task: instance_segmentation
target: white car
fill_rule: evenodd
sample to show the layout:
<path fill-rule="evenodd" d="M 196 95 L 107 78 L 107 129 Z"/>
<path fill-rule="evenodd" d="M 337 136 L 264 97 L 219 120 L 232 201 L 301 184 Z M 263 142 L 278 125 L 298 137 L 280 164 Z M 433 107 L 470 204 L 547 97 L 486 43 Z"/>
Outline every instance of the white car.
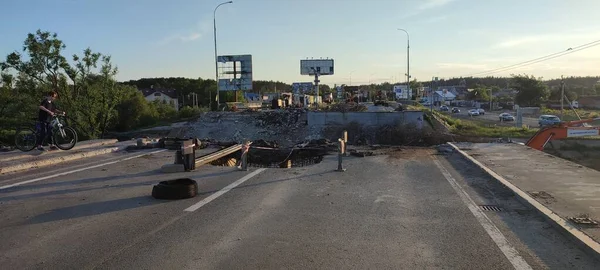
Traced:
<path fill-rule="evenodd" d="M 468 111 L 468 115 L 471 116 L 478 116 L 480 115 L 479 110 L 475 109 L 472 109 Z"/>

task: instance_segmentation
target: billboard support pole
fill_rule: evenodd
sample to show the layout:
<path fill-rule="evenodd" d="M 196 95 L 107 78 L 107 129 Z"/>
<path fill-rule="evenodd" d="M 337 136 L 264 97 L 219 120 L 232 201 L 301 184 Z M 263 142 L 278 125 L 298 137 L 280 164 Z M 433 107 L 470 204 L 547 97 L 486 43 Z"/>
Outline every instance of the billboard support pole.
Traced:
<path fill-rule="evenodd" d="M 319 75 L 316 71 L 315 73 L 315 89 L 316 93 L 315 102 L 315 107 L 318 108 L 318 104 L 319 90 Z"/>

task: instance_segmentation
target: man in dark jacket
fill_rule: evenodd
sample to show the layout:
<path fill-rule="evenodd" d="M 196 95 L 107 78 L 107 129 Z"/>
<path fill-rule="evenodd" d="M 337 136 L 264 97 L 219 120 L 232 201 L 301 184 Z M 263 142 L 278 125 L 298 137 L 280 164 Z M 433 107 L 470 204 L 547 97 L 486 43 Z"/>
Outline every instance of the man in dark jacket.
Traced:
<path fill-rule="evenodd" d="M 54 102 L 58 97 L 57 91 L 51 91 L 42 101 L 39 107 L 38 118 L 39 137 L 37 139 L 37 149 L 41 151 L 46 151 L 43 147 L 44 140 L 50 138 L 52 128 L 50 125 L 53 116 L 57 113 L 61 113 L 61 111 L 57 110 Z M 56 147 L 50 143 L 50 150 L 56 149 Z"/>

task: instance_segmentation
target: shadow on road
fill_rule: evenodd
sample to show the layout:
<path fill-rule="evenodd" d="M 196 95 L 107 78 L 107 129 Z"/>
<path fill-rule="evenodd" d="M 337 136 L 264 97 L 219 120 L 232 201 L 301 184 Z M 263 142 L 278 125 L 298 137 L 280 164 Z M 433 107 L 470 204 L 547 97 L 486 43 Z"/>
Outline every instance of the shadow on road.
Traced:
<path fill-rule="evenodd" d="M 148 206 L 168 202 L 166 201 L 156 200 L 150 196 L 142 196 L 138 197 L 91 203 L 56 209 L 49 212 L 34 217 L 27 222 L 31 224 L 36 224 L 55 221 L 64 220 L 83 217 L 103 214 L 107 213 Z"/>
<path fill-rule="evenodd" d="M 152 181 L 140 182 L 123 184 L 117 185 L 107 185 L 100 187 L 86 187 L 70 189 L 58 190 L 29 194 L 17 195 L 4 197 L 0 197 L 0 202 L 20 200 L 36 198 L 41 198 L 47 196 L 51 196 L 68 194 L 87 191 L 104 189 L 113 188 L 123 188 L 139 186 L 148 185 L 152 185 L 158 182 L 154 180 Z"/>

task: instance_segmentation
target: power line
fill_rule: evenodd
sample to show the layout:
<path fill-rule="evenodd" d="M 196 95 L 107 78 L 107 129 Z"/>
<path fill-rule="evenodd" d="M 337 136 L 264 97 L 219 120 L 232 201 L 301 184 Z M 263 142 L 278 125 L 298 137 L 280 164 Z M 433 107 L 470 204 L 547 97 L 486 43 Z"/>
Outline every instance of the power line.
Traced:
<path fill-rule="evenodd" d="M 600 39 L 592 42 L 588 43 L 575 47 L 568 48 L 567 50 L 551 54 L 541 57 L 526 61 L 511 65 L 490 70 L 479 72 L 474 73 L 461 77 L 471 77 L 477 75 L 481 76 L 482 75 L 490 75 L 496 73 L 518 68 L 523 67 L 537 63 L 553 59 L 562 56 L 576 52 L 596 46 L 600 45 Z"/>

